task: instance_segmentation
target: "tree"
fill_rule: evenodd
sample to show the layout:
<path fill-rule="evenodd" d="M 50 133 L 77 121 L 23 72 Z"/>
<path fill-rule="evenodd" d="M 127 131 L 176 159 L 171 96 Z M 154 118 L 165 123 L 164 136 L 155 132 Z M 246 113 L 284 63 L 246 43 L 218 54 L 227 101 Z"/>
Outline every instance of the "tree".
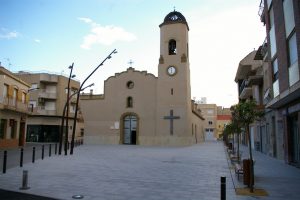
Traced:
<path fill-rule="evenodd" d="M 240 102 L 240 103 L 236 105 L 235 109 L 238 115 L 237 117 L 237 121 L 245 128 L 247 137 L 248 137 L 249 148 L 250 170 L 250 192 L 253 192 L 254 180 L 254 170 L 252 153 L 250 131 L 250 124 L 259 119 L 263 116 L 263 112 L 257 109 L 257 105 L 255 100 L 245 100 L 247 101 Z"/>
<path fill-rule="evenodd" d="M 239 149 L 240 143 L 240 135 L 242 131 L 241 123 L 239 121 L 239 110 L 237 108 L 238 105 L 235 105 L 230 108 L 232 113 L 232 117 L 231 121 L 233 132 L 234 130 L 234 134 L 235 132 L 237 136 L 237 153 L 238 161 L 240 164 L 240 147 Z"/>

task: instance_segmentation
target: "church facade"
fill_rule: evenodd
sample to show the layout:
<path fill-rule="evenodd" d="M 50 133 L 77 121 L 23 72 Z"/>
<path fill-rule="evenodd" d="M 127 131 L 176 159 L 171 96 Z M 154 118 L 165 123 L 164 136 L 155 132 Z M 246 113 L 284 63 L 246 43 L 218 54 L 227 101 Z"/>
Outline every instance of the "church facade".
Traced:
<path fill-rule="evenodd" d="M 124 71 L 108 78 L 104 83 L 104 93 L 100 95 L 86 94 L 81 95 L 80 101 L 81 107 L 85 122 L 84 134 L 84 141 L 88 144 L 127 144 L 150 145 L 190 145 L 204 141 L 203 130 L 203 118 L 194 101 L 191 100 L 190 72 L 189 61 L 189 42 L 188 37 L 189 27 L 185 18 L 181 13 L 174 10 L 167 15 L 160 26 L 160 53 L 158 69 L 158 76 L 142 71 L 138 71 L 131 67 Z"/>

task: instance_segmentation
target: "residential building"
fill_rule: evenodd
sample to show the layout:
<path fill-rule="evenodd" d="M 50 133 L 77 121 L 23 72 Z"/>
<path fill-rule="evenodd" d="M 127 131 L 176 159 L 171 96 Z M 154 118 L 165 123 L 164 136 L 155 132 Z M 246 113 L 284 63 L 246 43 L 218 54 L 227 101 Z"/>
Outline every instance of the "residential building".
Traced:
<path fill-rule="evenodd" d="M 26 142 L 58 142 L 62 119 L 64 107 L 67 101 L 67 95 L 68 77 L 52 73 L 37 73 L 21 71 L 15 74 L 16 76 L 29 83 L 31 86 L 30 98 L 29 103 L 32 114 L 28 117 Z M 76 95 L 73 95 L 70 100 L 68 128 L 69 132 L 68 136 L 70 142 L 72 133 L 76 103 Z M 83 120 L 80 109 L 77 119 L 76 130 L 76 138 L 81 138 L 83 135 Z M 77 93 L 80 85 L 79 81 L 72 79 L 70 81 L 70 95 Z M 66 121 L 64 125 L 66 126 Z"/>
<path fill-rule="evenodd" d="M 253 51 L 240 62 L 237 72 L 235 80 L 238 84 L 239 98 L 241 100 L 252 98 L 256 100 L 259 108 L 264 110 L 264 116 L 260 120 L 253 123 L 250 128 L 250 132 L 253 143 L 251 145 L 253 149 L 282 160 L 289 164 L 300 166 L 300 136 L 299 132 L 300 126 L 300 77 L 298 60 L 300 56 L 300 13 L 299 9 L 300 3 L 296 0 L 286 0 L 282 1 L 276 0 L 265 0 L 260 3 L 259 12 L 261 20 L 266 27 L 266 39 L 257 51 Z M 241 141 L 247 145 L 247 138 L 244 136 Z"/>
<path fill-rule="evenodd" d="M 239 101 L 243 101 L 249 99 L 254 99 L 257 104 L 257 108 L 262 110 L 264 109 L 263 96 L 263 62 L 260 55 L 257 50 L 254 50 L 251 52 L 240 61 L 236 74 L 235 79 L 236 84 L 237 82 L 238 89 Z M 250 125 L 250 135 L 252 143 L 251 145 L 252 149 L 261 150 L 264 142 L 262 142 L 262 137 L 265 137 L 266 127 L 264 122 L 260 121 L 259 122 L 255 122 Z M 242 134 L 240 139 L 242 144 L 248 144 L 248 138 L 246 134 Z"/>
<path fill-rule="evenodd" d="M 265 60 L 267 63 L 267 78 L 271 83 L 268 88 L 264 91 L 264 95 L 266 102 L 266 108 L 273 111 L 267 117 L 270 122 L 270 127 L 272 127 L 272 131 L 271 135 L 276 135 L 277 140 L 273 142 L 276 146 L 274 154 L 272 155 L 280 159 L 284 159 L 287 163 L 300 166 L 300 86 L 300 72 L 299 68 L 300 48 L 300 4 L 299 0 L 262 0 L 260 6 L 261 21 L 265 24 L 267 39 L 267 56 Z"/>
<path fill-rule="evenodd" d="M 216 140 L 217 138 L 217 129 L 216 131 L 217 125 L 217 105 L 215 104 L 198 104 L 198 109 L 200 109 L 203 117 L 204 118 L 203 129 L 203 131 L 202 129 L 205 139 L 205 141 L 209 141 Z"/>
<path fill-rule="evenodd" d="M 231 112 L 229 108 L 223 108 L 222 106 L 218 106 L 215 104 L 210 104 L 202 103 L 197 105 L 197 109 L 201 110 L 201 113 L 204 119 L 203 128 L 203 134 L 205 137 L 205 141 L 212 141 L 221 138 L 223 133 L 224 128 L 231 120 Z"/>
<path fill-rule="evenodd" d="M 225 126 L 231 122 L 232 115 L 231 112 L 230 108 L 226 108 L 219 106 L 218 105 L 217 109 L 216 130 L 216 137 L 217 139 L 221 139 L 223 135 L 223 133 Z"/>
<path fill-rule="evenodd" d="M 12 73 L 8 70 L 1 66 L 0 67 L 0 148 L 14 148 L 20 146 L 24 146 L 25 142 L 26 126 L 28 114 L 28 90 L 30 85 L 17 77 Z"/>

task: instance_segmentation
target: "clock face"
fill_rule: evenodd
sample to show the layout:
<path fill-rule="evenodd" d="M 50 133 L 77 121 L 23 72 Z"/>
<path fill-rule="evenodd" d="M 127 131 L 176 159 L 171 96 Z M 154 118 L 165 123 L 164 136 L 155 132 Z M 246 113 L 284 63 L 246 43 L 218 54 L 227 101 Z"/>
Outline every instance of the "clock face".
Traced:
<path fill-rule="evenodd" d="M 168 67 L 167 71 L 169 75 L 173 76 L 174 75 L 176 74 L 177 70 L 174 66 L 169 66 L 171 67 Z"/>

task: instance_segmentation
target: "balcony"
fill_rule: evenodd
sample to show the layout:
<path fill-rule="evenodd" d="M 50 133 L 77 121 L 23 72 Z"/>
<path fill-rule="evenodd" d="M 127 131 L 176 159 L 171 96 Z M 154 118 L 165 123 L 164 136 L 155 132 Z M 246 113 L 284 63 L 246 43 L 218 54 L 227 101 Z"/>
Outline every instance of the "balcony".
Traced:
<path fill-rule="evenodd" d="M 261 22 L 263 22 L 265 24 L 266 23 L 265 20 L 264 5 L 264 0 L 261 0 L 259 7 L 258 16 L 259 14 Z"/>
<path fill-rule="evenodd" d="M 0 100 L 0 107 L 1 109 L 5 109 L 14 111 L 23 113 L 27 113 L 28 111 L 28 106 L 27 104 L 16 100 L 16 99 L 9 97 L 2 97 L 1 95 Z"/>
<path fill-rule="evenodd" d="M 263 75 L 256 75 L 252 76 L 249 76 L 248 81 L 248 86 L 258 85 L 262 85 L 263 83 Z"/>
<path fill-rule="evenodd" d="M 49 110 L 45 109 L 45 106 L 39 106 L 35 108 L 34 111 L 36 111 L 37 114 L 42 115 L 48 115 L 52 116 L 56 115 L 56 110 Z"/>
<path fill-rule="evenodd" d="M 246 99 L 252 96 L 252 87 L 249 87 L 248 84 L 248 80 L 244 80 L 239 88 L 240 92 L 240 94 L 239 98 L 242 99 Z"/>
<path fill-rule="evenodd" d="M 42 82 L 53 83 L 57 83 L 58 81 L 58 77 L 57 75 L 47 74 L 40 74 L 40 81 Z"/>
<path fill-rule="evenodd" d="M 38 95 L 39 98 L 50 99 L 57 99 L 57 93 L 54 91 L 48 91 L 45 89 L 41 89 Z"/>

